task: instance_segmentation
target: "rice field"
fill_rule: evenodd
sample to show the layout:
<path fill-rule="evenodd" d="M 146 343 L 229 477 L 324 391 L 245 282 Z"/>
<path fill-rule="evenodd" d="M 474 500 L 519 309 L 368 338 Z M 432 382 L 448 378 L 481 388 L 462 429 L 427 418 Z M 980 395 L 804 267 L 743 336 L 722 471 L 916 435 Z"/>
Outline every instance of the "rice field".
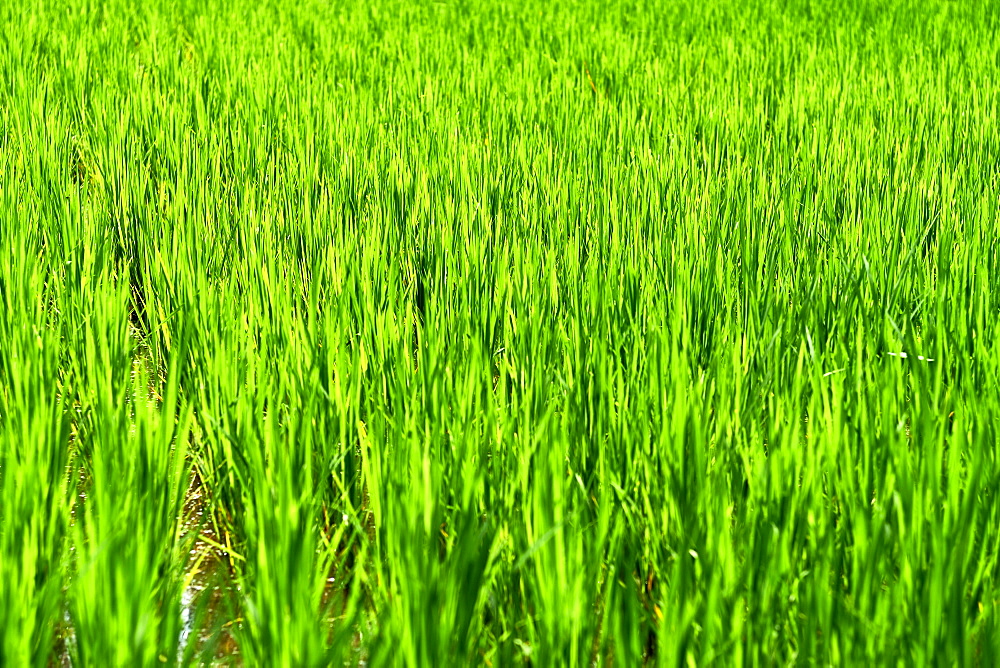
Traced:
<path fill-rule="evenodd" d="M 9 0 L 0 5 L 0 666 L 395 666 L 996 665 L 1000 660 L 1000 318 L 1000 4 L 970 0 L 465 1 L 327 0 Z"/>

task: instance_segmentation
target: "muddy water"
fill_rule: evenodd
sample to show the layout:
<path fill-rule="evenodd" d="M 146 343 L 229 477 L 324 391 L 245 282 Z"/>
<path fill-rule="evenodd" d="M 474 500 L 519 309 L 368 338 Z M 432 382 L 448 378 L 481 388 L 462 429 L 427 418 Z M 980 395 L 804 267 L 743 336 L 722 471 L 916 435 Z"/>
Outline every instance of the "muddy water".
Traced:
<path fill-rule="evenodd" d="M 207 494 L 198 474 L 193 472 L 184 507 L 183 532 L 197 535 L 187 558 L 185 585 L 182 595 L 182 615 L 183 627 L 180 639 L 180 650 L 182 654 L 193 641 L 198 655 L 207 650 L 211 651 L 216 660 L 225 660 L 226 664 L 239 663 L 239 649 L 234 636 L 235 626 L 238 622 L 237 608 L 238 590 L 236 583 L 234 557 L 229 547 L 231 541 L 218 527 L 210 510 Z"/>
<path fill-rule="evenodd" d="M 237 608 L 238 593 L 232 556 L 225 546 L 230 541 L 217 528 L 208 507 L 208 501 L 197 473 L 193 473 L 186 494 L 182 520 L 182 534 L 195 536 L 185 567 L 185 580 L 181 603 L 182 629 L 179 640 L 179 661 L 193 642 L 195 661 L 230 665 L 241 665 L 239 649 L 233 634 L 238 618 L 234 612 Z M 50 667 L 71 668 L 77 639 L 67 599 L 62 621 L 56 631 L 56 647 Z M 71 525 L 75 524 L 87 499 L 88 477 L 81 468 L 75 475 L 77 487 L 76 501 L 71 510 Z M 71 553 L 76 550 L 70 546 Z"/>

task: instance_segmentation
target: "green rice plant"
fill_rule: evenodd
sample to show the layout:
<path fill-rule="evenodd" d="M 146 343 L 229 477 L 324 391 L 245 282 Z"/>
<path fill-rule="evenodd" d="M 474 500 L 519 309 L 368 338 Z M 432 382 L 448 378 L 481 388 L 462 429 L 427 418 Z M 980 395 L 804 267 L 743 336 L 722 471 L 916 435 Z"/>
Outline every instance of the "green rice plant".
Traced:
<path fill-rule="evenodd" d="M 992 664 L 997 656 L 997 319 L 998 11 L 991 3 L 781 0 L 678 2 L 318 2 L 17 0 L 0 7 L 0 664 L 109 665 L 209 662 L 256 665 Z"/>
<path fill-rule="evenodd" d="M 37 270 L 33 240 L 22 231 L 7 229 L 0 238 L 5 257 L 12 259 L 0 268 L 0 337 L 4 341 L 0 355 L 0 548 L 4 557 L 0 558 L 0 626 L 3 630 L 0 645 L 0 663 L 42 666 L 52 659 L 63 623 L 63 590 L 66 585 L 67 536 L 74 489 L 69 471 L 70 411 L 66 398 L 54 392 L 59 372 L 57 330 L 45 302 L 47 294 L 42 273 Z"/>

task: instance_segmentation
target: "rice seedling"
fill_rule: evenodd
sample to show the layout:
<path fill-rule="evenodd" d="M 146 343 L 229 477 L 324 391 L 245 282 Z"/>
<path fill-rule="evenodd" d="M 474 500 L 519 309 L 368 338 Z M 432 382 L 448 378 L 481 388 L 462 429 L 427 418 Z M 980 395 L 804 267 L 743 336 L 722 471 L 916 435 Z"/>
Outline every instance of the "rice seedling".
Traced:
<path fill-rule="evenodd" d="M 385 665 L 994 664 L 1000 646 L 998 611 L 1000 364 L 997 319 L 1000 14 L 991 3 L 776 0 L 627 3 L 423 2 L 11 0 L 0 13 L 0 665 Z"/>

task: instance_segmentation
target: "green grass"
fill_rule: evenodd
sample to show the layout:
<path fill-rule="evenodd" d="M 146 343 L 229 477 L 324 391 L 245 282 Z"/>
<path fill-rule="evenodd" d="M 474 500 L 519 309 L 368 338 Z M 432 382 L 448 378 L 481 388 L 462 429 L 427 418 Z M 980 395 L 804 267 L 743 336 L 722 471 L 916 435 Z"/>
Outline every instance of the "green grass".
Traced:
<path fill-rule="evenodd" d="M 1000 274 L 1000 6 L 988 2 L 829 0 L 580 3 L 231 0 L 13 0 L 0 5 L 0 665 L 132 666 L 208 662 L 285 666 L 348 665 L 994 665 L 1000 658 L 999 278 Z"/>

